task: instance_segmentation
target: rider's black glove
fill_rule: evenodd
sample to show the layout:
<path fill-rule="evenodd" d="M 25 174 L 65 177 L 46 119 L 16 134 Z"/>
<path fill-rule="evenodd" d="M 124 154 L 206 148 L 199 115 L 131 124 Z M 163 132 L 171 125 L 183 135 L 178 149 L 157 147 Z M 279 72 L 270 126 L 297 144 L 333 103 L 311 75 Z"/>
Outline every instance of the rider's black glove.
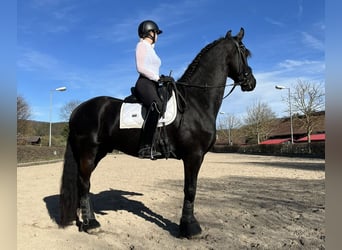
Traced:
<path fill-rule="evenodd" d="M 160 83 L 174 82 L 174 78 L 170 76 L 161 75 L 159 80 L 157 81 Z"/>

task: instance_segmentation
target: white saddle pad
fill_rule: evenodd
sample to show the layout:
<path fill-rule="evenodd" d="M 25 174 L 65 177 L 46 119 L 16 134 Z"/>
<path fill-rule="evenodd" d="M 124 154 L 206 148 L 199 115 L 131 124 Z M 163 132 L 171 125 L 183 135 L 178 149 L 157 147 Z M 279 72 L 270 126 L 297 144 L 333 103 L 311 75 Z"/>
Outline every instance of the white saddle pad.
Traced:
<path fill-rule="evenodd" d="M 120 116 L 120 129 L 141 128 L 143 124 L 144 121 L 142 115 L 142 105 L 138 103 L 123 103 L 121 107 Z M 158 127 L 163 126 L 163 124 L 168 125 L 172 123 L 176 117 L 177 113 L 177 107 L 175 95 L 174 91 L 173 90 L 172 95 L 167 104 L 167 107 L 165 113 L 164 118 L 161 118 L 158 123 Z"/>

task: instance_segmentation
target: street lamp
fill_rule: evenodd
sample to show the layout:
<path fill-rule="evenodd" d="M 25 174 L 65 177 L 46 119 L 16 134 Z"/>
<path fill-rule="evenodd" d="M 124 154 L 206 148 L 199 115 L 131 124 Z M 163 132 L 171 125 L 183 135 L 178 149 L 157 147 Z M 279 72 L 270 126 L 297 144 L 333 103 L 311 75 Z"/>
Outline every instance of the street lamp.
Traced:
<path fill-rule="evenodd" d="M 49 147 L 51 147 L 51 139 L 52 123 L 52 101 L 53 93 L 54 91 L 58 91 L 63 92 L 61 91 L 66 91 L 67 88 L 65 87 L 58 87 L 60 88 L 55 88 L 57 89 L 50 90 L 50 104 L 49 121 Z"/>
<path fill-rule="evenodd" d="M 282 85 L 276 85 L 275 88 L 279 90 L 287 89 L 288 91 L 289 105 L 290 121 L 291 138 L 291 144 L 295 143 L 294 142 L 293 135 L 293 130 L 292 113 L 291 96 L 290 87 L 280 86 Z"/>
<path fill-rule="evenodd" d="M 233 125 L 233 120 L 232 116 L 228 114 L 227 118 L 228 122 L 227 121 L 228 125 L 227 123 L 228 127 L 228 145 L 232 145 L 231 136 L 231 129 Z M 225 113 L 224 111 L 220 111 L 219 114 L 224 115 Z"/>

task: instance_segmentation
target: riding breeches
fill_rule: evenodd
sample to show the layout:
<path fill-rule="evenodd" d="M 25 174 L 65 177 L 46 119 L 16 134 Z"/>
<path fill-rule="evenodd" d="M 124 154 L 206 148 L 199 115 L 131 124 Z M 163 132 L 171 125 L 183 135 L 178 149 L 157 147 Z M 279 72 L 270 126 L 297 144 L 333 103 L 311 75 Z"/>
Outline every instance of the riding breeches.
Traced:
<path fill-rule="evenodd" d="M 162 104 L 162 102 L 158 94 L 157 89 L 157 82 L 155 82 L 141 75 L 140 75 L 136 83 L 135 87 L 135 91 L 138 96 L 137 96 L 141 102 L 142 102 L 145 107 L 149 108 L 152 104 L 154 102 L 157 104 L 158 110 L 161 110 Z"/>

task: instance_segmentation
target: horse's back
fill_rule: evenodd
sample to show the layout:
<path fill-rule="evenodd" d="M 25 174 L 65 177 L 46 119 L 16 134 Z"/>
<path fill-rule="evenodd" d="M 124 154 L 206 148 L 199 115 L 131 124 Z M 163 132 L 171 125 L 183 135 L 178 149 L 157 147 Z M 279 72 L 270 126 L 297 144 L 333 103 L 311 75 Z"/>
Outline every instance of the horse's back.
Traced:
<path fill-rule="evenodd" d="M 119 120 L 120 110 L 123 100 L 107 96 L 99 96 L 88 100 L 82 103 L 77 107 L 75 108 L 70 117 L 69 122 L 70 131 L 77 129 L 78 133 L 83 130 L 87 130 L 87 133 L 91 129 L 96 129 L 101 126 L 100 121 L 115 122 L 116 118 Z"/>

